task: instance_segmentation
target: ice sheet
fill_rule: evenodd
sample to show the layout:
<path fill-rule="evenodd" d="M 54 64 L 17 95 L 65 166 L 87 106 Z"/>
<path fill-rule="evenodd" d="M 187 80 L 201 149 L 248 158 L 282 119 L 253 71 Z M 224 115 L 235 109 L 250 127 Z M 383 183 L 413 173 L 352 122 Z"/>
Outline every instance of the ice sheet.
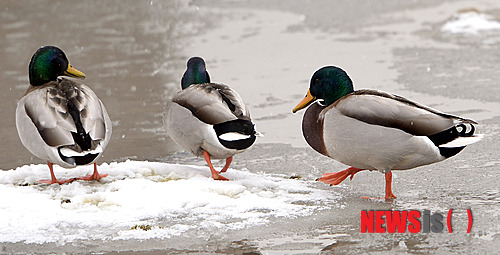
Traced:
<path fill-rule="evenodd" d="M 48 185 L 38 184 L 37 180 L 50 177 L 47 165 L 25 165 L 14 170 L 0 171 L 0 242 L 15 242 L 38 243 L 52 242 L 65 243 L 80 239 L 101 239 L 105 240 L 128 239 L 166 238 L 183 235 L 207 235 L 214 232 L 245 228 L 266 223 L 273 217 L 293 218 L 307 215 L 332 205 L 335 198 L 335 193 L 314 188 L 314 184 L 310 182 L 278 176 L 271 176 L 264 173 L 252 173 L 246 170 L 229 169 L 224 175 L 232 180 L 226 182 L 212 180 L 208 167 L 139 161 L 128 161 L 120 163 L 102 164 L 99 168 L 100 173 L 110 174 L 100 182 L 90 182 L 78 181 L 63 185 Z M 57 178 L 70 178 L 80 176 L 92 171 L 93 167 L 84 166 L 69 170 L 54 165 Z"/>

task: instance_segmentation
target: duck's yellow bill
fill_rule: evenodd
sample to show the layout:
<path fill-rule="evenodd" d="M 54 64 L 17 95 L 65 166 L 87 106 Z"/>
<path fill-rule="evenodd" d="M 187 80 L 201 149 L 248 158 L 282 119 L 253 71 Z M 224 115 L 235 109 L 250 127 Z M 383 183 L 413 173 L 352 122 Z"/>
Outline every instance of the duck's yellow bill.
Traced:
<path fill-rule="evenodd" d="M 304 99 L 296 106 L 295 107 L 292 111 L 294 113 L 306 107 L 316 100 L 316 97 L 312 96 L 310 92 L 310 90 L 308 90 L 306 95 Z"/>
<path fill-rule="evenodd" d="M 64 74 L 65 75 L 71 77 L 84 79 L 87 76 L 84 73 L 74 68 L 68 63 L 68 66 Z"/>

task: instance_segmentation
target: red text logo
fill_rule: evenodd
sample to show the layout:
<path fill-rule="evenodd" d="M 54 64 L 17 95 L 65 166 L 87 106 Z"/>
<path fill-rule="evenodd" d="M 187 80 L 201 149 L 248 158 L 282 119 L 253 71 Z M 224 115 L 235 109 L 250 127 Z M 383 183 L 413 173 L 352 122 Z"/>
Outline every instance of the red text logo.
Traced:
<path fill-rule="evenodd" d="M 432 213 L 428 210 L 424 210 L 421 212 L 417 210 L 401 211 L 390 210 L 368 211 L 361 211 L 361 233 L 406 233 L 408 232 L 413 233 L 427 233 L 431 232 L 435 233 L 439 233 L 443 232 L 445 222 L 449 233 L 452 233 L 452 209 L 450 209 L 447 216 L 446 221 L 441 213 Z M 470 233 L 472 226 L 472 215 L 470 209 L 467 209 L 468 219 L 469 219 L 467 233 Z"/>

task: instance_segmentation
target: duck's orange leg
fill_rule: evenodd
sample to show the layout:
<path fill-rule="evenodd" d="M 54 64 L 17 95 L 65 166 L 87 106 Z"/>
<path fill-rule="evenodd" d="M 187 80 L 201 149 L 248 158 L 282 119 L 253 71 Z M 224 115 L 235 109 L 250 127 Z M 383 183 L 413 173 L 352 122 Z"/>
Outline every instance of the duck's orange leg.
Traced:
<path fill-rule="evenodd" d="M 391 200 L 397 197 L 392 193 L 392 172 L 390 171 L 386 173 L 385 172 L 385 177 L 386 183 L 385 187 L 385 200 Z M 370 199 L 384 199 L 384 198 L 379 198 L 363 197 L 361 198 Z"/>
<path fill-rule="evenodd" d="M 333 173 L 326 173 L 321 177 L 315 180 L 319 181 L 332 185 L 337 185 L 339 184 L 343 181 L 350 175 L 350 179 L 352 180 L 353 176 L 357 173 L 367 169 L 361 169 L 353 167 L 350 167 L 346 169 L 345 170 Z"/>
<path fill-rule="evenodd" d="M 105 177 L 109 175 L 107 174 L 99 174 L 97 168 L 96 161 L 94 164 L 94 170 L 93 174 L 92 174 L 82 177 L 77 178 L 78 180 L 82 180 L 87 181 L 95 180 L 99 181 L 100 179 Z"/>
<path fill-rule="evenodd" d="M 386 194 L 385 199 L 387 200 L 392 199 L 397 197 L 392 193 L 392 171 L 387 172 L 389 173 L 385 173 L 386 184 L 385 191 Z"/>
<path fill-rule="evenodd" d="M 215 170 L 211 162 L 210 156 L 208 152 L 204 150 L 203 155 L 211 171 L 212 177 L 215 180 L 222 180 L 227 181 L 230 180 L 220 175 L 218 171 Z"/>
<path fill-rule="evenodd" d="M 37 181 L 40 183 L 49 184 L 55 184 L 53 183 L 61 184 L 73 182 L 76 179 L 58 180 L 57 179 L 53 171 L 53 165 L 51 162 L 47 161 L 47 164 L 49 168 L 51 177 L 51 180 L 41 180 Z"/>
<path fill-rule="evenodd" d="M 233 156 L 232 156 L 228 158 L 226 158 L 226 162 L 225 166 L 221 169 L 220 173 L 226 172 L 228 170 L 229 166 L 231 163 L 233 159 Z"/>

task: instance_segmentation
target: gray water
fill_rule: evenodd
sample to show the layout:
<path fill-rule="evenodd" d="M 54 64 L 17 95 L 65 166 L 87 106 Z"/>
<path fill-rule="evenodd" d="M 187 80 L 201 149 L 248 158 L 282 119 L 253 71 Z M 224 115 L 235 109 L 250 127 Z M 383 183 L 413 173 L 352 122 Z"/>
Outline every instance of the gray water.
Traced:
<path fill-rule="evenodd" d="M 0 253 L 114 253 L 118 252 L 157 253 L 261 253 L 266 254 L 367 253 L 496 253 L 500 248 L 499 132 L 500 126 L 500 93 L 498 64 L 500 60 L 500 32 L 488 32 L 475 35 L 447 34 L 441 31 L 442 25 L 461 9 L 474 7 L 500 20 L 500 4 L 496 1 L 315 1 L 78 1 L 1 1 L 0 5 L 0 73 L 2 80 L 0 89 L 1 123 L 0 169 L 6 170 L 42 161 L 32 156 L 21 144 L 15 128 L 14 115 L 16 104 L 28 86 L 27 69 L 29 60 L 37 48 L 43 45 L 57 45 L 65 51 L 72 64 L 88 76 L 83 82 L 93 88 L 105 105 L 113 122 L 113 136 L 101 162 L 119 162 L 128 159 L 174 162 L 203 165 L 203 161 L 184 153 L 164 135 L 161 116 L 165 103 L 179 88 L 179 82 L 189 56 L 205 57 L 212 80 L 230 85 L 238 91 L 247 103 L 259 131 L 265 134 L 250 150 L 236 156 L 231 167 L 288 176 L 299 174 L 303 179 L 312 181 L 326 172 L 340 171 L 347 166 L 315 153 L 303 140 L 300 128 L 302 113 L 292 114 L 291 110 L 304 95 L 312 72 L 325 65 L 338 65 L 348 72 L 357 88 L 371 88 L 396 93 L 443 111 L 476 119 L 478 133 L 486 134 L 484 140 L 467 148 L 457 156 L 440 163 L 394 174 L 393 189 L 398 198 L 392 202 L 362 199 L 361 197 L 383 195 L 384 176 L 370 171 L 357 174 L 354 179 L 338 187 L 316 184 L 318 188 L 339 190 L 341 206 L 299 219 L 277 219 L 267 226 L 213 234 L 209 237 L 162 240 L 95 241 L 41 245 L 17 243 L 0 243 Z M 408 210 L 412 209 L 437 211 L 444 214 L 450 209 L 454 210 L 454 233 L 360 234 L 360 210 Z M 466 208 L 473 212 L 474 223 L 471 233 L 467 234 Z"/>

